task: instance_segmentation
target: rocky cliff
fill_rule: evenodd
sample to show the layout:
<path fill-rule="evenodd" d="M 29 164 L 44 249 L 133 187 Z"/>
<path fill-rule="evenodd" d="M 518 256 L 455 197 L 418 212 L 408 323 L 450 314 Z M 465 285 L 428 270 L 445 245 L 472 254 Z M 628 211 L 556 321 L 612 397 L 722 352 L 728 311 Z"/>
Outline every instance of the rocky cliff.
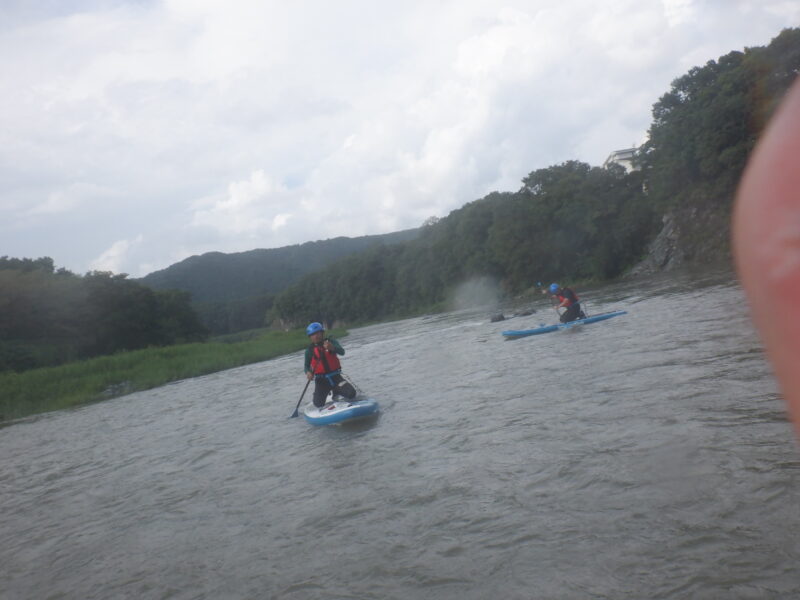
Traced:
<path fill-rule="evenodd" d="M 647 256 L 628 273 L 628 277 L 633 277 L 671 270 L 684 266 L 727 263 L 731 263 L 730 232 L 730 223 L 731 215 L 728 207 L 699 208 L 693 207 L 673 210 L 664 215 L 662 219 L 663 226 L 660 232 L 649 246 Z"/>

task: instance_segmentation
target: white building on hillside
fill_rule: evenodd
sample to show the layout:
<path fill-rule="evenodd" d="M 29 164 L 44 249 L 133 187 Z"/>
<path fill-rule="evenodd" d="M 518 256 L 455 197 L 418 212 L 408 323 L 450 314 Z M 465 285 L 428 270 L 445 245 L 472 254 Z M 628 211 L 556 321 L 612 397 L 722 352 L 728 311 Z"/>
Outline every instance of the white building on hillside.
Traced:
<path fill-rule="evenodd" d="M 623 166 L 628 173 L 636 169 L 633 164 L 633 159 L 638 148 L 634 147 L 615 151 L 610 154 L 603 164 L 603 168 L 608 168 L 610 164 L 615 163 Z"/>

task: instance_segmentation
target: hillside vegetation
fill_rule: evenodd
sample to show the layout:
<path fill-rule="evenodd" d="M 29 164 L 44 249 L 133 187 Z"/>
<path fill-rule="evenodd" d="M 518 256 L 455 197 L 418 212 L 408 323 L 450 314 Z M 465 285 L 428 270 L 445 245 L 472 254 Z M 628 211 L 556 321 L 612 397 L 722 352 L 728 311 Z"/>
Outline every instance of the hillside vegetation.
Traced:
<path fill-rule="evenodd" d="M 203 324 L 214 336 L 262 327 L 267 324 L 265 320 L 276 294 L 309 273 L 325 269 L 330 264 L 375 246 L 396 244 L 417 238 L 418 228 L 388 234 L 364 236 L 353 238 L 342 237 L 271 249 L 258 249 L 237 253 L 212 252 L 188 258 L 167 268 L 150 274 L 138 281 L 160 290 L 178 289 L 191 294 L 192 305 Z"/>
<path fill-rule="evenodd" d="M 52 259 L 11 259 L 3 256 L 0 260 L 0 372 L 8 370 L 20 371 L 129 350 L 206 340 L 208 334 L 190 305 L 188 293 L 176 290 L 157 291 L 119 275 L 103 272 L 92 272 L 79 276 L 62 269 L 55 271 Z"/>
<path fill-rule="evenodd" d="M 375 248 L 342 261 L 291 286 L 277 297 L 273 309 L 274 317 L 289 325 L 312 317 L 331 322 L 371 320 L 410 314 L 445 301 L 457 284 L 477 277 L 494 280 L 505 293 L 514 293 L 531 286 L 534 281 L 558 278 L 611 278 L 636 261 L 656 230 L 656 214 L 643 195 L 641 173 L 626 174 L 621 166 L 605 170 L 574 161 L 531 173 L 524 181 L 524 187 L 517 193 L 495 193 L 469 204 L 423 229 L 418 240 L 393 247 Z"/>
<path fill-rule="evenodd" d="M 418 233 L 417 228 L 388 234 L 364 236 L 352 238 L 342 237 L 270 249 L 258 249 L 236 253 L 211 252 L 197 256 L 193 256 L 141 278 L 140 282 L 156 289 L 180 289 L 190 293 L 194 302 L 203 303 L 239 300 L 280 292 L 306 274 L 320 270 L 332 263 L 376 245 L 394 244 L 414 239 Z"/>

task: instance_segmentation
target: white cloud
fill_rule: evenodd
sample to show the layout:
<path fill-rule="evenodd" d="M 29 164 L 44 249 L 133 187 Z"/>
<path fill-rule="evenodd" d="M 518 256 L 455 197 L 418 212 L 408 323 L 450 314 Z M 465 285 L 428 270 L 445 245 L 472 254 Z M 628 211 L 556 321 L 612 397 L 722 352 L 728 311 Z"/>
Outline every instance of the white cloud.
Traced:
<path fill-rule="evenodd" d="M 125 239 L 116 241 L 98 257 L 90 263 L 91 269 L 99 271 L 110 271 L 118 273 L 124 271 L 124 266 L 127 262 L 128 256 L 131 250 L 142 243 L 144 238 L 141 234 L 131 240 Z"/>
<path fill-rule="evenodd" d="M 685 23 L 695 16 L 694 4 L 694 0 L 662 0 L 664 7 L 665 16 L 670 27 L 676 27 Z"/>
<path fill-rule="evenodd" d="M 188 236 L 212 234 L 214 239 L 230 240 L 235 238 L 238 242 L 233 249 L 238 250 L 250 249 L 258 245 L 259 241 L 270 239 L 275 233 L 284 230 L 297 211 L 302 211 L 299 200 L 299 192 L 290 190 L 284 185 L 277 183 L 261 169 L 250 173 L 249 179 L 231 182 L 225 194 L 216 198 L 207 198 L 195 204 L 195 209 L 190 222 L 187 226 Z"/>
<path fill-rule="evenodd" d="M 508 0 L 501 5 L 487 0 L 394 3 L 240 1 L 224 4 L 211 0 L 167 0 L 150 2 L 84 4 L 84 10 L 21 7 L 6 11 L 0 33 L 0 230 L 4 254 L 28 256 L 49 252 L 57 262 L 79 272 L 99 263 L 138 275 L 196 253 L 271 247 L 336 236 L 382 233 L 419 225 L 427 216 L 442 215 L 493 190 L 515 190 L 528 172 L 573 158 L 599 165 L 612 150 L 640 141 L 650 122 L 650 108 L 675 77 L 732 49 L 768 43 L 782 28 L 800 23 L 800 5 L 779 0 L 736 0 L 729 3 L 705 3 L 686 0 L 620 0 L 610 5 L 584 0 L 558 4 L 542 0 Z"/>
<path fill-rule="evenodd" d="M 76 210 L 87 204 L 101 199 L 108 200 L 120 196 L 118 191 L 90 183 L 80 182 L 72 182 L 63 187 L 53 189 L 49 192 L 45 201 L 30 208 L 27 212 L 27 216 L 48 215 L 55 215 Z"/>
<path fill-rule="evenodd" d="M 293 215 L 285 213 L 275 215 L 272 221 L 271 227 L 272 231 L 276 231 L 286 226 L 286 225 Z"/>

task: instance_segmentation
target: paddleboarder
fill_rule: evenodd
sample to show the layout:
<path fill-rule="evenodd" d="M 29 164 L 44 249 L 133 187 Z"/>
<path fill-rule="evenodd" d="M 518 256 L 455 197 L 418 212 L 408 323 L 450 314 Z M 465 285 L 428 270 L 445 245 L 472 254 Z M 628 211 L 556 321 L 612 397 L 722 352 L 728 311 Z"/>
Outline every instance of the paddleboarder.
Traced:
<path fill-rule="evenodd" d="M 556 283 L 552 283 L 549 287 L 549 292 L 558 303 L 556 308 L 565 308 L 566 310 L 560 314 L 560 321 L 564 323 L 587 317 L 583 311 L 582 311 L 579 298 L 571 288 L 563 287 Z"/>
<path fill-rule="evenodd" d="M 315 386 L 313 397 L 313 404 L 319 408 L 323 407 L 329 393 L 333 392 L 334 396 L 339 395 L 352 400 L 356 395 L 356 391 L 352 385 L 345 380 L 341 374 L 341 364 L 338 357 L 344 355 L 345 351 L 337 339 L 325 337 L 325 330 L 319 322 L 313 322 L 308 325 L 306 332 L 310 339 L 311 343 L 305 352 L 305 362 L 304 370 L 309 381 L 314 380 Z"/>

